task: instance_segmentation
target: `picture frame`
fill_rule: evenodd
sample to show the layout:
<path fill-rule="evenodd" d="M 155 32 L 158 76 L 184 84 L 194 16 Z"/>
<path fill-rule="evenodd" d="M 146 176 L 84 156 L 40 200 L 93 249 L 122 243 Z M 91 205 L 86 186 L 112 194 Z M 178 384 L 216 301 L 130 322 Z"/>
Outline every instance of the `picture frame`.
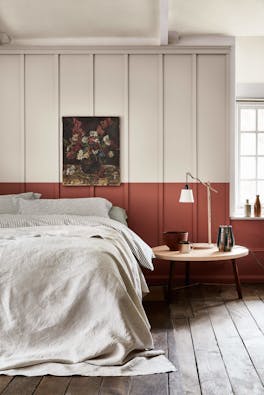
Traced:
<path fill-rule="evenodd" d="M 120 118 L 116 116 L 62 116 L 63 130 L 63 185 L 68 186 L 120 186 Z"/>

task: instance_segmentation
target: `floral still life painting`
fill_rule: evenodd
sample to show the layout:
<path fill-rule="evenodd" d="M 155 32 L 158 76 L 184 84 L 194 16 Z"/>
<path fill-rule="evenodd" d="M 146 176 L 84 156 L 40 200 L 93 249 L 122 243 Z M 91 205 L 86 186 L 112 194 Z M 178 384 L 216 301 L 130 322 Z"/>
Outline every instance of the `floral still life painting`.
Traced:
<path fill-rule="evenodd" d="M 94 186 L 115 186 L 120 185 L 120 149 L 119 126 L 119 117 L 79 117 L 63 117 L 63 184 L 71 186 L 89 185 Z"/>

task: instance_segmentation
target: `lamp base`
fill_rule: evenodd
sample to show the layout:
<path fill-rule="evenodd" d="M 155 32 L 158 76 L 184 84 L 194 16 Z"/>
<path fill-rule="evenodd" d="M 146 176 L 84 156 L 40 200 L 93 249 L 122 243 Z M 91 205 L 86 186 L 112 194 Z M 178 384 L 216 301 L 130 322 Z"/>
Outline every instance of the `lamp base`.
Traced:
<path fill-rule="evenodd" d="M 197 249 L 210 249 L 216 246 L 212 243 L 193 243 L 192 246 L 192 248 Z"/>

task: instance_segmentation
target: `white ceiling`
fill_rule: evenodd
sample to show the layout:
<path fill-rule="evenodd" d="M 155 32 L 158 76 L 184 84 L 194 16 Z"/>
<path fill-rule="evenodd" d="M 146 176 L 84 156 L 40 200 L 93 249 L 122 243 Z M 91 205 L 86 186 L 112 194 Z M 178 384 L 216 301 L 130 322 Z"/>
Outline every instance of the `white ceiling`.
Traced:
<path fill-rule="evenodd" d="M 0 31 L 5 31 L 12 37 L 13 41 L 20 43 L 48 43 L 51 38 L 58 42 L 66 39 L 70 42 L 79 39 L 84 42 L 85 40 L 110 38 L 115 39 L 152 39 L 158 36 L 159 24 L 159 0 L 0 0 Z"/>
<path fill-rule="evenodd" d="M 218 34 L 236 36 L 264 36 L 264 0 L 0 0 L 0 32 L 6 32 L 12 39 L 13 44 L 43 45 L 56 44 L 154 44 L 166 43 L 167 31 L 174 32 L 180 35 L 205 34 Z"/>

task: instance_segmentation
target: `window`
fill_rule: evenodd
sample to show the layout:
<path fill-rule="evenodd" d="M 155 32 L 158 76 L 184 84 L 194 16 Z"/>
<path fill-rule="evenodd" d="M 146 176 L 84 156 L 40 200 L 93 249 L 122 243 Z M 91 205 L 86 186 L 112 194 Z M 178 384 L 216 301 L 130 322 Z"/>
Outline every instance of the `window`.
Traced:
<path fill-rule="evenodd" d="M 237 103 L 237 142 L 236 163 L 237 161 L 235 180 L 236 180 L 235 191 L 235 215 L 243 215 L 246 199 L 249 199 L 250 204 L 254 204 L 257 194 L 259 194 L 261 203 L 264 203 L 264 102 L 248 102 L 244 101 Z"/>

